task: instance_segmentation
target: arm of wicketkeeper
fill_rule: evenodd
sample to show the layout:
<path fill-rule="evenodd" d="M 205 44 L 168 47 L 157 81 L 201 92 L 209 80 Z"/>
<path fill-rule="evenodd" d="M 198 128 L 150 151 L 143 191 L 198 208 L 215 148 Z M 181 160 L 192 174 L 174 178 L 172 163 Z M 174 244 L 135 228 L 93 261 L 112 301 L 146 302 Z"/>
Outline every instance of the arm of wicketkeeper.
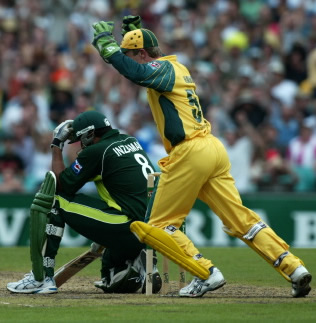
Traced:
<path fill-rule="evenodd" d="M 98 51 L 103 60 L 107 63 L 109 63 L 109 59 L 114 53 L 119 52 L 120 52 L 120 48 L 117 43 L 112 33 L 112 32 L 114 28 L 114 23 L 111 21 L 108 22 L 102 21 L 93 24 L 94 32 L 94 38 L 92 43 L 93 45 Z"/>

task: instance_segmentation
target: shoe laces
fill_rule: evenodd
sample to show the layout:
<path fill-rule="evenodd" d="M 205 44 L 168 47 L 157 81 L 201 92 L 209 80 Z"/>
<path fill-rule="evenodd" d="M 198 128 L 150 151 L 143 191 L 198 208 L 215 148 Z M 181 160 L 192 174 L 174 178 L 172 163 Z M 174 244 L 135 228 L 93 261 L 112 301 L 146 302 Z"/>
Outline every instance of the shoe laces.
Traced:
<path fill-rule="evenodd" d="M 188 288 L 194 288 L 200 285 L 203 281 L 204 280 L 199 279 L 201 278 L 195 277 L 194 278 L 191 282 L 187 287 Z"/>
<path fill-rule="evenodd" d="M 32 272 L 33 271 L 30 272 L 25 274 L 23 280 L 22 278 L 23 282 L 25 280 L 31 280 L 31 279 L 35 280 L 34 276 Z"/>

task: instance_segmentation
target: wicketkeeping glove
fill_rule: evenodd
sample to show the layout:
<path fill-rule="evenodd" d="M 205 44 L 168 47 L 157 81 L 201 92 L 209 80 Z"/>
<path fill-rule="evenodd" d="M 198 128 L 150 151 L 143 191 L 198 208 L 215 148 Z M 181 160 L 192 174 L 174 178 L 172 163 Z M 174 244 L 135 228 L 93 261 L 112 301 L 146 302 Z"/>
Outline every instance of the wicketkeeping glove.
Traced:
<path fill-rule="evenodd" d="M 114 28 L 114 23 L 110 21 L 111 22 L 107 22 L 101 21 L 93 24 L 93 28 L 95 29 L 93 43 L 92 41 L 93 46 L 97 49 L 100 55 L 103 59 L 105 62 L 109 63 L 108 58 L 118 51 L 120 51 L 120 48 L 117 43 L 112 33 L 112 32 Z"/>
<path fill-rule="evenodd" d="M 141 27 L 141 18 L 140 16 L 136 16 L 128 15 L 130 16 L 124 16 L 123 18 L 122 29 L 121 33 L 123 37 L 127 32 L 137 29 L 140 29 Z"/>
<path fill-rule="evenodd" d="M 72 126 L 73 124 L 73 120 L 66 120 L 56 127 L 53 133 L 53 140 L 51 144 L 51 148 L 54 146 L 58 147 L 61 151 L 62 150 L 64 146 L 64 142 L 72 136 L 73 130 Z"/>

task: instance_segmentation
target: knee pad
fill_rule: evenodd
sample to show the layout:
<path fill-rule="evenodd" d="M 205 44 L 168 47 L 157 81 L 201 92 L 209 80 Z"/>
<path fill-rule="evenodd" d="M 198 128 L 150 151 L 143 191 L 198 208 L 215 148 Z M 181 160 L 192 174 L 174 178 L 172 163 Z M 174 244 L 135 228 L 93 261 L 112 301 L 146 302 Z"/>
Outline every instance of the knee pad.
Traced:
<path fill-rule="evenodd" d="M 250 241 L 254 239 L 257 234 L 263 229 L 268 227 L 264 222 L 260 221 L 259 222 L 252 226 L 249 230 L 244 236 L 243 234 L 243 239 L 248 240 Z"/>
<path fill-rule="evenodd" d="M 233 237 L 239 238 L 239 239 L 243 240 L 252 241 L 259 232 L 263 229 L 268 228 L 268 227 L 263 221 L 259 221 L 259 222 L 253 225 L 248 231 L 248 232 L 243 235 L 236 232 L 232 229 L 228 228 L 227 226 L 223 226 L 222 228 L 224 232 Z"/>

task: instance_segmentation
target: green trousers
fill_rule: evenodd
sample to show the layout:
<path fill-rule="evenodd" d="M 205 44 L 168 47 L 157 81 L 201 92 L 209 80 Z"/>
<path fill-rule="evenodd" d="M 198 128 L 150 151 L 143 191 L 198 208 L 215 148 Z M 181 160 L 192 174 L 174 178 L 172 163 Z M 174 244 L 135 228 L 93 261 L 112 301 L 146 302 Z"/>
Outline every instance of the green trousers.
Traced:
<path fill-rule="evenodd" d="M 111 207 L 104 201 L 100 199 L 82 194 L 77 194 L 71 197 L 64 195 L 60 195 L 56 196 L 56 202 L 52 211 L 49 215 L 49 222 L 54 226 L 64 228 L 66 222 L 75 231 L 88 239 L 97 243 L 105 247 L 106 249 L 103 255 L 102 262 L 101 277 L 107 277 L 110 268 L 124 269 L 126 265 L 126 261 L 133 261 L 139 254 L 145 245 L 141 243 L 130 230 L 131 219 L 120 211 Z M 56 256 L 62 238 L 54 235 L 48 235 L 46 251 L 44 257 L 47 257 L 53 261 Z M 50 267 L 44 267 L 47 276 L 54 276 L 54 268 Z"/>

